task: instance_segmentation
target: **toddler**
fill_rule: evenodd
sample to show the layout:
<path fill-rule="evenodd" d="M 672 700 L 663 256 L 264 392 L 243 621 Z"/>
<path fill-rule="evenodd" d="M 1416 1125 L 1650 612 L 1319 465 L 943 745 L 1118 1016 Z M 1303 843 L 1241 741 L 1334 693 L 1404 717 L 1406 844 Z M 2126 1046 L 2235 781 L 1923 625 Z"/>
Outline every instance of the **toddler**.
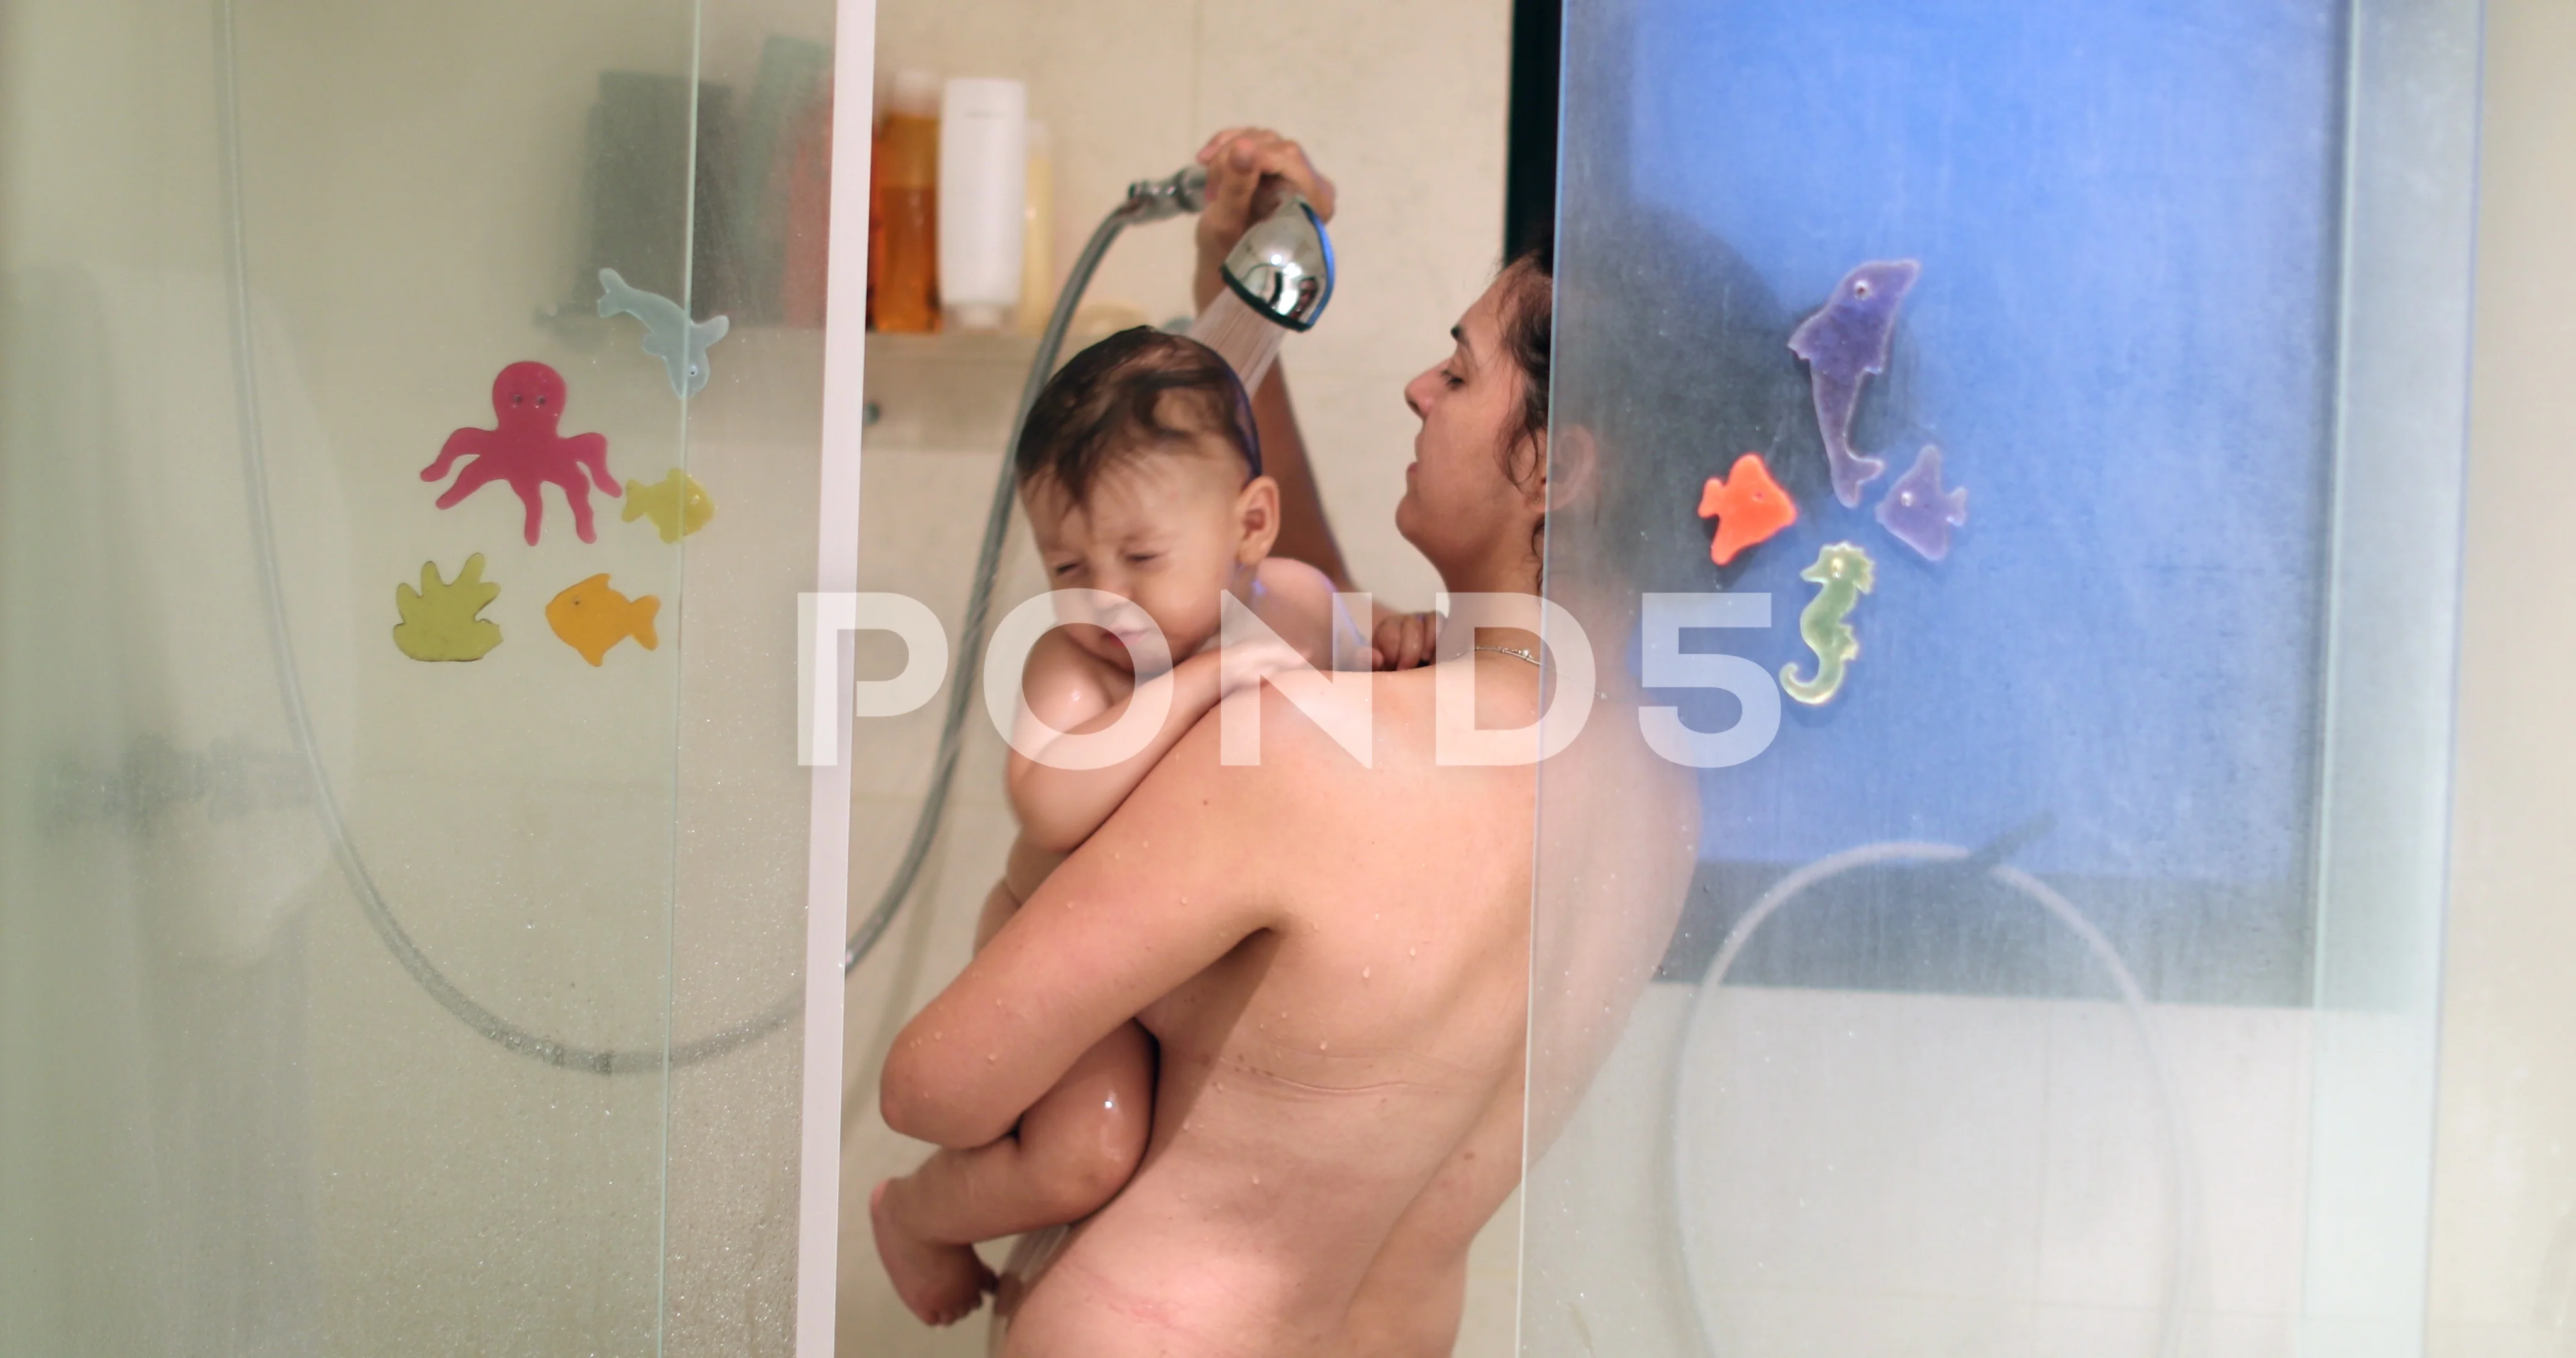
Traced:
<path fill-rule="evenodd" d="M 1279 530 L 1279 486 L 1264 474 L 1247 393 L 1223 358 L 1197 341 L 1139 326 L 1081 352 L 1042 389 L 1014 453 L 1020 494 L 1051 588 L 1102 590 L 1127 602 L 1067 619 L 1036 643 L 1022 675 L 1028 714 L 1068 738 L 1109 728 L 1147 688 L 1167 689 L 1170 707 L 1150 743 L 1120 764 L 1088 769 L 1057 768 L 1013 749 L 1007 763 L 1008 793 L 1022 830 L 977 925 L 979 951 L 1056 866 L 1112 814 L 1166 752 L 1226 694 L 1217 645 L 1225 594 L 1247 606 L 1279 639 L 1239 644 L 1232 679 L 1237 686 L 1291 664 L 1367 666 L 1367 644 L 1336 609 L 1331 582 L 1312 566 L 1267 556 Z M 907 1307 L 928 1324 L 947 1325 L 972 1312 L 994 1281 L 971 1244 L 1088 1217 L 1118 1192 L 1139 1163 L 1150 1131 L 1156 1055 L 1151 1038 L 1132 1021 L 1093 1049 L 997 1143 L 969 1151 L 940 1151 L 912 1174 L 880 1184 L 870 1198 L 873 1230 L 882 1261 Z M 1175 662 L 1160 672 L 1141 671 L 1126 642 L 1158 627 Z"/>

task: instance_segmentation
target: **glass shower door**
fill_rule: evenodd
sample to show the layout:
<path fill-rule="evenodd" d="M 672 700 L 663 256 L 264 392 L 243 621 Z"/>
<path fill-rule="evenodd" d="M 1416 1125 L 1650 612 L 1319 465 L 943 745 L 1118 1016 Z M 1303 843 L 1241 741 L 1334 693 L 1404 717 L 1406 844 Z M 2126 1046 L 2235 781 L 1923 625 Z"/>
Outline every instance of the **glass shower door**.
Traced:
<path fill-rule="evenodd" d="M 1537 1354 L 2388 1354 L 2420 1351 L 2467 311 L 2477 13 L 2474 4 L 1692 4 L 1619 0 L 1567 7 L 1554 447 L 1598 467 L 1551 517 L 1548 591 L 1587 631 L 1606 678 L 1584 737 L 1542 768 L 1522 1349 Z"/>
<path fill-rule="evenodd" d="M 0 900 L 0 1349 L 33 1353 L 785 1352 L 792 1343 L 807 775 L 793 761 L 794 594 L 813 585 L 831 11 L 827 4 L 311 6 L 127 1 L 13 6 L 5 19 L 5 446 L 0 458 Z"/>

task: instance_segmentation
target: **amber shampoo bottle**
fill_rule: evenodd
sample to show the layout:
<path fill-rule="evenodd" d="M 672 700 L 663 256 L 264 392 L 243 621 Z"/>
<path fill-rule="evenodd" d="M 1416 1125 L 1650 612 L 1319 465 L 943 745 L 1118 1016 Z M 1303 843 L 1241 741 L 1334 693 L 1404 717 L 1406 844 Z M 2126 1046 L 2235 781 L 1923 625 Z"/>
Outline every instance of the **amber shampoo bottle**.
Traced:
<path fill-rule="evenodd" d="M 939 80 L 927 72 L 905 71 L 896 76 L 892 98 L 878 132 L 873 164 L 870 283 L 873 328 L 890 332 L 931 332 L 940 328 L 940 301 L 937 288 L 937 170 L 939 158 Z"/>

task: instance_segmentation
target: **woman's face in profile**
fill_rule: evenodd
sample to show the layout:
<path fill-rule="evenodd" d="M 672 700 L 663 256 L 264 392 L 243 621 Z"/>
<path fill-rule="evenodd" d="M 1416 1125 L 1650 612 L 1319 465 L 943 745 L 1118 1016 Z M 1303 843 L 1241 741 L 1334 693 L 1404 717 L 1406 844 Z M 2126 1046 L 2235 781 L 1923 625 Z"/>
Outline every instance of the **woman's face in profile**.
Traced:
<path fill-rule="evenodd" d="M 1452 329 L 1453 349 L 1444 361 L 1414 378 L 1405 389 L 1407 404 L 1422 422 L 1396 516 L 1397 530 L 1438 567 L 1472 559 L 1507 535 L 1526 545 L 1537 511 L 1528 492 L 1513 481 L 1508 463 L 1521 414 L 1525 377 L 1506 352 L 1502 324 L 1504 298 L 1518 281 L 1509 272 L 1490 286 Z M 1545 457 L 1542 445 L 1516 452 L 1522 462 Z"/>

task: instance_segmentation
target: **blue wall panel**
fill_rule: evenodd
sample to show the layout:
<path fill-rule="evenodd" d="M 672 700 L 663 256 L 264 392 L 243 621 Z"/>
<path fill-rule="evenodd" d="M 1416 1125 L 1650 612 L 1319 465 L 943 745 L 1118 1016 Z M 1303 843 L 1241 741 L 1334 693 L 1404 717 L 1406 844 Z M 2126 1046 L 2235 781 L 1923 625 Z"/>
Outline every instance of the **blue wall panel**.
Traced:
<path fill-rule="evenodd" d="M 1813 588 L 1795 578 L 1824 542 L 1856 540 L 1878 561 L 1878 589 L 1853 616 L 1865 650 L 1840 698 L 1820 710 L 1795 705 L 1769 753 L 1707 779 L 1707 858 L 1789 865 L 1873 839 L 1928 838 L 1973 845 L 2045 815 L 2051 828 L 2019 857 L 2035 870 L 2165 882 L 2303 883 L 2310 832 L 2335 306 L 2343 21 L 2340 5 L 2222 0 L 2004 4 L 1907 0 L 1647 0 L 1636 9 L 1625 190 L 1698 221 L 1735 248 L 1793 318 L 1815 308 L 1849 267 L 1868 258 L 1919 258 L 1890 369 L 1866 397 L 1854 444 L 1890 462 L 1855 510 L 1806 494 L 1800 524 L 1758 549 L 1727 587 L 1775 593 L 1774 628 L 1721 643 L 1770 667 L 1810 661 L 1794 622 Z M 1926 441 L 1944 448 L 1949 482 L 1970 488 L 1970 519 L 1945 562 L 1926 563 L 1882 530 L 1869 512 Z M 1767 451 L 1780 461 L 1819 456 L 1803 409 Z M 1703 458 L 1716 473 L 1747 449 L 1710 446 Z"/>

